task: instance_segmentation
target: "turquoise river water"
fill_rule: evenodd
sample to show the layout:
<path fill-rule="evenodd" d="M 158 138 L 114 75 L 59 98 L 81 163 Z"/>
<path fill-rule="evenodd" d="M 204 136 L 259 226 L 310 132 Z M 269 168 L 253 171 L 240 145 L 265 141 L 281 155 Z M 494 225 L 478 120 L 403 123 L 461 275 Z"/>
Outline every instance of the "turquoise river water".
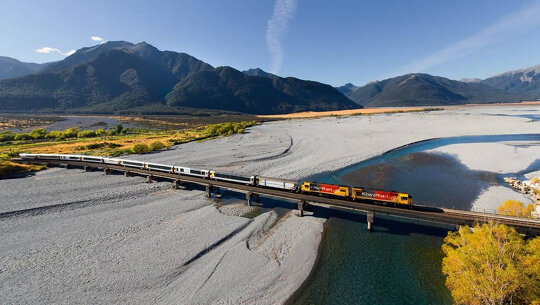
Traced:
<path fill-rule="evenodd" d="M 293 304 L 364 304 L 376 305 L 401 304 L 421 305 L 426 304 L 453 304 L 450 294 L 444 283 L 445 279 L 441 271 L 442 252 L 441 245 L 451 226 L 380 216 L 376 216 L 373 232 L 368 232 L 364 214 L 330 209 L 314 208 L 315 214 L 327 218 L 318 261 L 311 275 L 302 287 L 288 303 Z M 499 184 L 502 176 L 488 172 L 471 171 L 449 155 L 426 153 L 424 151 L 446 145 L 460 143 L 475 143 L 509 141 L 524 141 L 524 145 L 540 141 L 540 134 L 523 134 L 518 135 L 476 136 L 436 139 L 416 143 L 393 150 L 378 157 L 367 160 L 332 173 L 326 173 L 306 178 L 305 180 L 351 185 L 368 186 L 384 189 L 405 190 L 414 195 L 416 202 L 440 206 L 468 209 L 483 190 L 493 184 Z M 538 159 L 527 171 L 540 170 L 540 163 Z"/>

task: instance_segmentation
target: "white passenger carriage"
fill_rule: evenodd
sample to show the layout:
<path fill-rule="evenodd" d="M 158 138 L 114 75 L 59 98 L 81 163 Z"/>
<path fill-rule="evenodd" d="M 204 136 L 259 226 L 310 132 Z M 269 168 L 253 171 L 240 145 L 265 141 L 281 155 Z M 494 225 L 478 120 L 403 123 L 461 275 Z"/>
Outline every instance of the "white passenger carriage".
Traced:
<path fill-rule="evenodd" d="M 120 162 L 120 164 L 126 167 L 138 168 L 139 169 L 144 169 L 145 164 L 146 163 L 141 161 L 125 160 L 121 159 Z"/>
<path fill-rule="evenodd" d="M 222 173 L 214 171 L 210 171 L 210 178 L 216 180 L 232 182 L 251 185 L 255 185 L 255 176 L 244 176 L 236 174 L 224 173 Z"/>
<path fill-rule="evenodd" d="M 89 156 L 83 156 L 85 155 L 81 156 L 81 161 L 97 163 L 103 163 L 103 157 Z"/>
<path fill-rule="evenodd" d="M 103 163 L 105 164 L 118 165 L 122 165 L 121 162 L 122 161 L 121 159 L 113 158 L 103 157 Z"/>
<path fill-rule="evenodd" d="M 296 191 L 298 187 L 298 181 L 293 180 L 276 178 L 270 177 L 261 176 L 257 176 L 257 186 L 263 187 L 280 189 L 292 191 Z"/>
<path fill-rule="evenodd" d="M 59 160 L 61 155 L 57 154 L 23 154 L 25 153 L 18 155 L 23 159 L 34 159 L 53 160 Z"/>
<path fill-rule="evenodd" d="M 76 161 L 80 161 L 82 156 L 80 155 L 59 155 L 60 160 L 67 160 Z"/>
<path fill-rule="evenodd" d="M 174 172 L 174 168 L 172 165 L 168 165 L 153 163 L 145 163 L 145 169 L 152 170 L 160 171 L 169 173 L 173 173 Z"/>
<path fill-rule="evenodd" d="M 174 166 L 174 172 L 181 175 L 186 175 L 199 177 L 204 178 L 208 178 L 209 176 L 209 172 L 208 170 L 204 170 L 191 168 L 178 166 Z"/>

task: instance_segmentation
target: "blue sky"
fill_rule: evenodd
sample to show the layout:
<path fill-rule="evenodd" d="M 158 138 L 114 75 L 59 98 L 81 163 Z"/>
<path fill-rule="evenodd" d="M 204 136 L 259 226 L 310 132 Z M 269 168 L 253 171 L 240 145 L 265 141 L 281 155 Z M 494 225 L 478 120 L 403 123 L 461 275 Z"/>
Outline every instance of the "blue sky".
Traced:
<path fill-rule="evenodd" d="M 351 1 L 273 0 L 113 1 L 24 0 L 18 1 L 0 0 L 0 40 L 0 55 L 13 57 L 23 61 L 44 62 L 62 59 L 71 50 L 99 43 L 89 37 L 100 37 L 106 40 L 146 41 L 160 49 L 185 52 L 215 66 L 228 65 L 243 70 L 256 67 L 275 72 L 282 76 L 291 76 L 338 85 L 350 82 L 360 86 L 368 82 L 410 72 L 423 72 L 455 79 L 466 77 L 484 78 L 501 72 L 540 64 L 540 1 L 456 0 L 441 1 L 425 0 Z"/>

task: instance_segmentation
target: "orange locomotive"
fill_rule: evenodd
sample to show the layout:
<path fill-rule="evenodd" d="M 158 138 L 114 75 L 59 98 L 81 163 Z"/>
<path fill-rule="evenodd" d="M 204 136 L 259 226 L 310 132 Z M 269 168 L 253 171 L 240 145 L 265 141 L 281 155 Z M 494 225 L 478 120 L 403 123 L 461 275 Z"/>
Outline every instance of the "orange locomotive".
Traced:
<path fill-rule="evenodd" d="M 317 193 L 321 195 L 327 195 L 332 196 L 350 198 L 350 188 L 347 186 L 343 186 L 328 184 L 319 184 L 315 182 L 305 182 L 300 186 L 300 191 L 304 193 Z"/>
<path fill-rule="evenodd" d="M 300 187 L 300 191 L 303 193 L 314 193 L 323 196 L 336 197 L 348 199 L 354 201 L 365 201 L 387 203 L 394 205 L 405 206 L 413 206 L 413 198 L 409 194 L 390 191 L 372 190 L 360 187 L 352 187 L 328 184 L 321 184 L 314 182 L 304 182 Z"/>

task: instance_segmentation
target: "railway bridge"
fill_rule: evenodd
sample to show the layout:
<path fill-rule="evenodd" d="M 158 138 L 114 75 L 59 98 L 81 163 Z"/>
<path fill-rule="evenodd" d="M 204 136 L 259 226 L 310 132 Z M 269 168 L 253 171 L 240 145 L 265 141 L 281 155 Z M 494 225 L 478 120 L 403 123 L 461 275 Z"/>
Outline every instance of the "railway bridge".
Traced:
<path fill-rule="evenodd" d="M 296 202 L 300 217 L 304 215 L 304 211 L 311 205 L 356 210 L 367 214 L 368 231 L 372 228 L 376 214 L 407 218 L 439 223 L 451 224 L 456 226 L 467 225 L 474 225 L 475 223 L 492 222 L 503 224 L 516 228 L 519 232 L 533 236 L 540 235 L 540 220 L 507 216 L 495 214 L 434 207 L 418 205 L 413 209 L 392 207 L 367 203 L 353 202 L 342 199 L 323 197 L 307 194 L 303 194 L 280 189 L 264 188 L 251 185 L 246 185 L 223 181 L 214 180 L 147 169 L 126 167 L 119 165 L 71 160 L 39 160 L 15 159 L 14 162 L 27 163 L 34 163 L 69 167 L 80 167 L 86 170 L 95 169 L 102 169 L 107 175 L 114 171 L 123 172 L 125 176 L 136 175 L 146 176 L 149 181 L 158 178 L 172 181 L 175 188 L 185 183 L 199 184 L 205 187 L 207 196 L 211 197 L 215 191 L 221 188 L 239 192 L 245 193 L 247 204 L 251 205 L 252 201 L 262 196 L 272 197 Z"/>

